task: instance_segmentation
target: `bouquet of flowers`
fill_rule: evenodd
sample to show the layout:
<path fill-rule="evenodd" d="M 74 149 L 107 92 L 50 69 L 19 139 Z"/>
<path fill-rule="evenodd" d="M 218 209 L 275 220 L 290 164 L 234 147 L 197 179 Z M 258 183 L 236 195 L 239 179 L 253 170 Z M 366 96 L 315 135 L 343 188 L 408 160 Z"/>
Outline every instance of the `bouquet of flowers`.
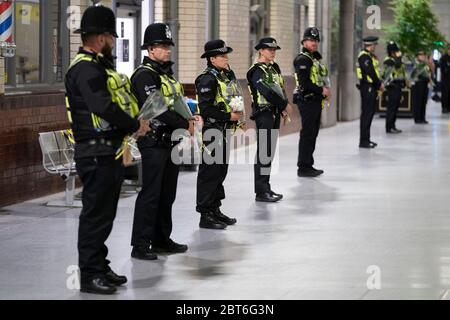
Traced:
<path fill-rule="evenodd" d="M 242 113 L 242 116 L 237 125 L 238 128 L 243 126 L 246 122 L 245 117 L 245 106 L 243 96 L 242 89 L 240 85 L 237 81 L 233 80 L 228 83 L 226 93 L 226 97 L 227 101 L 233 112 L 238 112 Z"/>
<path fill-rule="evenodd" d="M 142 107 L 138 115 L 138 119 L 150 120 L 154 119 L 162 114 L 168 110 L 167 101 L 166 103 L 165 98 L 161 91 L 162 90 L 155 90 L 149 95 Z"/>
<path fill-rule="evenodd" d="M 269 72 L 264 79 L 261 80 L 262 84 L 269 88 L 269 89 L 283 99 L 286 99 L 286 97 L 285 93 L 280 84 L 279 82 L 274 79 L 273 74 Z"/>

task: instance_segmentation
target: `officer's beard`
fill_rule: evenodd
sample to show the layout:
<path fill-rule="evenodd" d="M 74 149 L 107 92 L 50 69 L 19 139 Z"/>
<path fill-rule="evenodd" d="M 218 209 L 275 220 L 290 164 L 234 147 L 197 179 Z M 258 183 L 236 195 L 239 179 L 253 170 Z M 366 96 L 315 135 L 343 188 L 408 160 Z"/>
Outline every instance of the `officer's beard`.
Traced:
<path fill-rule="evenodd" d="M 106 42 L 104 47 L 103 47 L 101 52 L 105 59 L 106 59 L 113 64 L 115 57 L 113 55 L 113 48 Z"/>

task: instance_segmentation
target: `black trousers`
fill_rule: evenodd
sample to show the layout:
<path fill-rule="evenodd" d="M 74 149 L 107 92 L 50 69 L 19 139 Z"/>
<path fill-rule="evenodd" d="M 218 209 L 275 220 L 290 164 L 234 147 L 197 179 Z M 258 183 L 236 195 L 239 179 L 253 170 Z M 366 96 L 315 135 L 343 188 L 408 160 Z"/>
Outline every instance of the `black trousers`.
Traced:
<path fill-rule="evenodd" d="M 396 127 L 395 122 L 396 124 L 397 114 L 400 105 L 402 94 L 402 90 L 400 86 L 393 86 L 388 88 L 387 87 L 388 102 L 386 116 L 386 130 L 395 129 Z"/>
<path fill-rule="evenodd" d="M 110 270 L 109 262 L 106 258 L 108 253 L 108 249 L 105 243 L 111 232 L 116 213 L 121 187 L 123 180 L 123 168 L 121 159 L 115 161 L 115 155 L 109 156 L 101 156 L 76 159 L 76 170 L 83 184 L 82 201 L 83 207 L 79 219 L 78 245 L 79 257 L 79 264 L 81 275 L 81 282 L 85 283 L 94 277 L 103 275 Z"/>
<path fill-rule="evenodd" d="M 212 163 L 205 161 L 206 153 L 206 149 L 203 153 L 203 160 L 199 167 L 197 181 L 196 211 L 200 213 L 208 213 L 220 207 L 224 198 L 225 200 L 225 192 L 223 184 L 228 172 L 229 149 L 225 135 L 227 131 L 221 131 L 222 135 L 217 142 L 221 147 L 222 157 L 221 155 L 219 161 Z M 211 150 L 212 142 L 216 143 L 214 138 L 210 141 L 203 141 L 207 148 L 210 147 L 211 155 L 219 157 L 215 150 Z M 205 133 L 208 128 L 202 131 L 205 138 Z"/>
<path fill-rule="evenodd" d="M 428 99 L 428 94 L 429 90 L 427 81 L 417 81 L 412 88 L 411 92 L 412 94 L 412 106 L 414 117 L 415 122 L 421 121 L 425 121 L 426 110 L 426 106 Z"/>
<path fill-rule="evenodd" d="M 298 105 L 301 117 L 302 127 L 300 134 L 298 158 L 298 162 L 297 165 L 299 169 L 311 168 L 313 166 L 314 162 L 313 154 L 315 150 L 317 137 L 319 132 L 322 109 L 322 98 L 316 98 L 311 101 L 303 102 L 299 102 Z"/>
<path fill-rule="evenodd" d="M 146 146 L 142 147 L 139 145 L 142 158 L 142 188 L 138 195 L 135 207 L 131 245 L 146 247 L 153 245 L 164 245 L 168 243 L 172 230 L 172 206 L 175 200 L 179 170 L 179 167 L 172 162 L 171 157 L 172 148 L 163 146 L 158 146 L 150 147 Z"/>
<path fill-rule="evenodd" d="M 442 97 L 441 101 L 442 105 L 442 110 L 445 111 L 450 111 L 450 78 L 448 79 L 443 79 L 442 82 L 441 86 L 442 88 Z"/>
<path fill-rule="evenodd" d="M 274 114 L 272 111 L 266 111 L 259 113 L 255 116 L 255 120 L 257 132 L 257 150 L 256 159 L 254 167 L 254 187 L 255 193 L 263 193 L 271 191 L 270 180 L 270 173 L 272 161 L 274 157 L 278 138 L 278 130 L 280 127 L 280 115 L 278 112 Z"/>
<path fill-rule="evenodd" d="M 367 83 L 360 83 L 361 106 L 360 129 L 360 144 L 365 144 L 370 142 L 370 132 L 371 126 L 376 110 L 376 106 L 378 93 L 376 88 L 372 85 Z"/>

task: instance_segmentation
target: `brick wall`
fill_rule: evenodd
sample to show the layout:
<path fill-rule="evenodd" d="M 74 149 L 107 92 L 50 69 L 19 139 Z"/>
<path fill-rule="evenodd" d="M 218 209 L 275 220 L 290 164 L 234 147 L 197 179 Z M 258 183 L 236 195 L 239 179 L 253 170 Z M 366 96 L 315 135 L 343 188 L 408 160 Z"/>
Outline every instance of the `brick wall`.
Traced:
<path fill-rule="evenodd" d="M 196 1 L 198 0 L 180 0 L 178 5 L 179 21 L 180 26 L 179 35 L 178 55 L 179 59 L 178 69 L 179 71 L 178 77 L 182 83 L 193 83 L 198 74 L 205 68 L 206 64 L 205 60 L 200 58 L 203 52 L 204 44 L 206 40 L 206 0 Z"/>
<path fill-rule="evenodd" d="M 270 19 L 270 33 L 277 41 L 282 49 L 277 52 L 277 61 L 284 75 L 292 75 L 294 71 L 293 66 L 294 50 L 297 50 L 297 48 L 294 49 L 294 30 L 293 26 L 294 22 L 294 0 L 287 0 L 283 1 L 272 1 L 270 11 L 271 14 Z"/>
<path fill-rule="evenodd" d="M 64 104 L 64 97 L 62 93 L 50 93 L 28 95 L 0 96 L 0 207 L 28 199 L 38 197 L 63 190 L 64 184 L 62 180 L 45 172 L 42 166 L 42 156 L 38 141 L 38 132 L 59 130 L 68 127 Z"/>
<path fill-rule="evenodd" d="M 250 28 L 249 21 L 249 5 L 250 1 L 234 0 L 220 0 L 220 38 L 226 41 L 227 45 L 235 50 L 229 55 L 231 68 L 235 71 L 236 75 L 239 79 L 244 79 L 249 68 L 251 61 L 250 56 L 251 54 L 249 46 L 249 32 Z"/>

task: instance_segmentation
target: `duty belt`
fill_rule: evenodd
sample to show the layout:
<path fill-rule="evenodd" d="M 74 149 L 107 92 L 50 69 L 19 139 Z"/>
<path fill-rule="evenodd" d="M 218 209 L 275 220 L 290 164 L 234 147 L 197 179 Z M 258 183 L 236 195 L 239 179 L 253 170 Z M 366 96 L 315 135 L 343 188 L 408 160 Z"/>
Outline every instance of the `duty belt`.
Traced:
<path fill-rule="evenodd" d="M 102 138 L 95 138 L 97 139 L 92 139 L 79 142 L 83 144 L 96 145 L 104 145 L 112 147 L 120 147 L 122 143 L 122 141 L 118 140 L 114 140 Z"/>

